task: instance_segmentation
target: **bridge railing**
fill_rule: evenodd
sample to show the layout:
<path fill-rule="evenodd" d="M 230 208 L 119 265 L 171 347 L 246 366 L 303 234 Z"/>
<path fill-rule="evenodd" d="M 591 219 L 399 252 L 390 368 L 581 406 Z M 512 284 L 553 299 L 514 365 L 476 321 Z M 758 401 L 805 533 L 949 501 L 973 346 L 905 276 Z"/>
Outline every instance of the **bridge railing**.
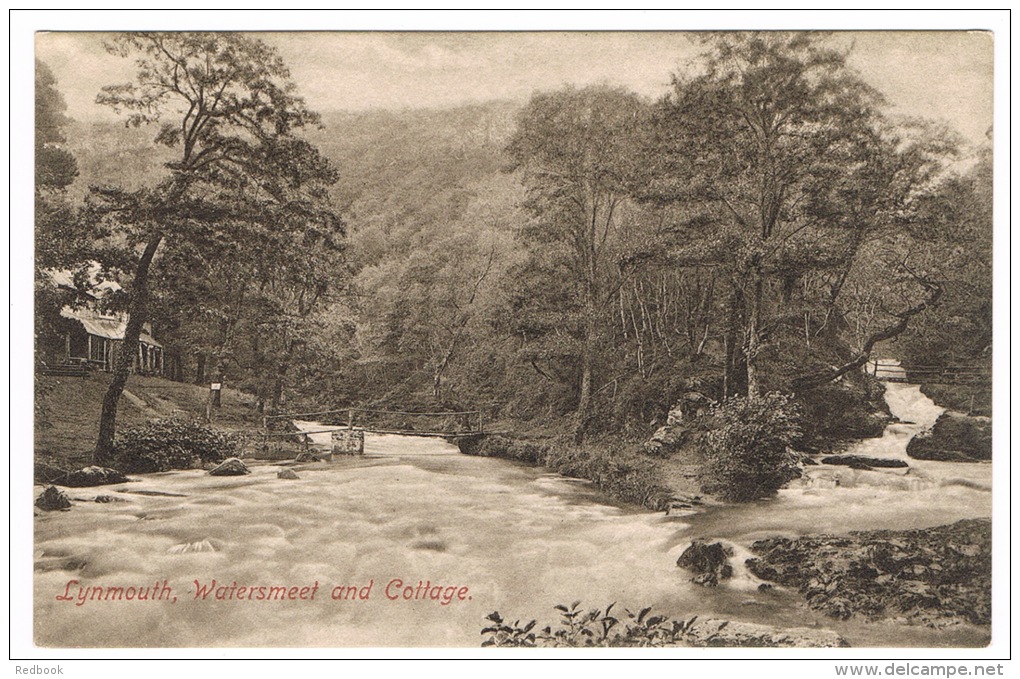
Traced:
<path fill-rule="evenodd" d="M 356 428 L 375 433 L 411 434 L 422 435 L 456 435 L 482 433 L 483 429 L 483 416 L 481 411 L 403 411 L 366 408 L 346 408 L 330 410 L 300 413 L 287 413 L 263 417 L 264 429 L 269 433 L 275 423 L 286 420 L 315 420 L 323 425 L 322 431 L 331 431 L 339 427 Z M 298 432 L 277 432 L 276 435 L 294 434 Z"/>
<path fill-rule="evenodd" d="M 877 360 L 868 364 L 868 372 L 881 380 L 892 381 L 902 381 L 953 384 L 986 384 L 991 382 L 993 373 L 990 369 L 977 366 L 966 366 L 958 365 L 942 366 L 915 364 L 910 364 L 888 361 Z"/>

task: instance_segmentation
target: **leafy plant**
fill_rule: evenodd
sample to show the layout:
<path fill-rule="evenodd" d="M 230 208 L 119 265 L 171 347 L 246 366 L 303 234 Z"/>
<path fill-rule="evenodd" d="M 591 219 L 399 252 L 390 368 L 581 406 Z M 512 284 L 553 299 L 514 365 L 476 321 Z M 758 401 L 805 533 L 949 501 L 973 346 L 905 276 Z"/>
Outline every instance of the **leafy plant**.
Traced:
<path fill-rule="evenodd" d="M 493 624 L 482 629 L 481 634 L 486 637 L 481 646 L 512 647 L 655 647 L 680 645 L 696 618 L 677 621 L 661 615 L 650 616 L 651 607 L 642 608 L 637 614 L 625 609 L 625 616 L 613 616 L 614 602 L 604 609 L 581 610 L 579 601 L 575 601 L 571 606 L 559 605 L 554 607 L 562 616 L 555 630 L 550 624 L 536 632 L 536 621 L 532 620 L 522 626 L 519 620 L 509 623 L 496 611 L 485 618 Z"/>
<path fill-rule="evenodd" d="M 702 471 L 702 489 L 726 500 L 742 502 L 770 496 L 798 474 L 796 459 L 789 448 L 800 434 L 797 408 L 788 395 L 769 393 L 755 399 L 739 397 L 728 399 L 712 409 L 710 415 L 718 425 L 708 435 L 707 460 Z"/>
<path fill-rule="evenodd" d="M 143 427 L 126 430 L 119 436 L 116 447 L 115 467 L 127 473 L 151 473 L 192 467 L 197 457 L 202 462 L 219 461 L 236 453 L 237 441 L 229 435 L 212 429 L 200 423 L 171 418 L 154 421 Z"/>

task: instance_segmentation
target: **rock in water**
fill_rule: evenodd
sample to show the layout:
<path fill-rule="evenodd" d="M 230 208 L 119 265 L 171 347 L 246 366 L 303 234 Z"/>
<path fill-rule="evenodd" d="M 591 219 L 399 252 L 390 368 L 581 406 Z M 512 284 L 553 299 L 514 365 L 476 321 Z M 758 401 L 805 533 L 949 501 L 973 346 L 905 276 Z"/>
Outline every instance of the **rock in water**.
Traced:
<path fill-rule="evenodd" d="M 69 509 L 71 506 L 71 502 L 68 496 L 64 492 L 59 490 L 54 486 L 50 486 L 35 500 L 35 506 L 48 511 Z"/>
<path fill-rule="evenodd" d="M 113 469 L 97 466 L 89 466 L 70 473 L 62 480 L 61 485 L 72 487 L 88 487 L 113 484 L 124 483 L 128 481 L 127 477 L 119 471 Z"/>
<path fill-rule="evenodd" d="M 284 469 L 278 472 L 277 476 L 279 479 L 296 480 L 300 478 L 293 470 L 288 468 L 289 469 Z"/>
<path fill-rule="evenodd" d="M 233 476 L 249 474 L 251 472 L 244 463 L 239 459 L 235 457 L 225 460 L 207 473 L 216 476 Z"/>
<path fill-rule="evenodd" d="M 990 418 L 969 416 L 948 411 L 940 415 L 933 428 L 912 438 L 907 447 L 907 454 L 914 459 L 956 462 L 971 462 L 992 460 L 992 424 Z"/>
<path fill-rule="evenodd" d="M 824 464 L 848 466 L 855 469 L 886 468 L 905 468 L 909 466 L 905 461 L 891 458 L 881 458 L 856 455 L 835 455 L 822 458 L 821 462 Z"/>
<path fill-rule="evenodd" d="M 733 554 L 732 549 L 719 542 L 709 544 L 703 540 L 698 539 L 693 541 L 677 560 L 677 566 L 696 574 L 692 581 L 703 586 L 716 586 L 720 579 L 726 579 L 732 576 L 733 570 L 728 561 Z"/>
<path fill-rule="evenodd" d="M 686 633 L 686 640 L 694 646 L 723 647 L 784 647 L 817 648 L 849 647 L 847 641 L 834 632 L 828 630 L 805 628 L 780 628 L 751 623 L 713 619 L 696 619 Z"/>

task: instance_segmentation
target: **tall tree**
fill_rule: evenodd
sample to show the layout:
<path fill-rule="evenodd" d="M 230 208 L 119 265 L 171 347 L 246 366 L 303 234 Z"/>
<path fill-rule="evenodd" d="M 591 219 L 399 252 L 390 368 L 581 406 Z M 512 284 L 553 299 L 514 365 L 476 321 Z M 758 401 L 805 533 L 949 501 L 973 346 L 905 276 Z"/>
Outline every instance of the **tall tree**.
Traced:
<path fill-rule="evenodd" d="M 68 301 L 54 286 L 46 273 L 47 269 L 70 268 L 81 265 L 88 259 L 88 234 L 78 227 L 77 212 L 67 198 L 66 190 L 79 174 L 76 159 L 63 146 L 66 141 L 65 131 L 72 121 L 65 115 L 66 105 L 51 71 L 43 62 L 35 60 L 35 177 L 34 196 L 35 218 L 35 318 L 36 352 L 38 360 L 56 359 L 64 350 L 63 342 L 55 339 L 61 337 L 59 309 Z"/>
<path fill-rule="evenodd" d="M 107 47 L 111 53 L 136 60 L 136 82 L 105 87 L 96 101 L 128 114 L 127 125 L 160 125 L 154 143 L 174 150 L 176 158 L 166 164 L 167 174 L 157 185 L 134 191 L 102 190 L 97 193 L 105 202 L 108 216 L 137 248 L 134 274 L 127 289 L 131 297 L 123 351 L 118 353 L 113 380 L 104 398 L 95 456 L 98 464 L 108 461 L 113 452 L 117 407 L 133 362 L 133 351 L 148 313 L 150 270 L 161 245 L 174 248 L 221 239 L 246 239 L 269 248 L 300 233 L 340 231 L 341 223 L 328 207 L 326 188 L 337 180 L 335 171 L 314 148 L 294 134 L 303 127 L 318 123 L 318 118 L 296 94 L 286 66 L 273 49 L 249 36 L 227 33 L 120 33 Z"/>
<path fill-rule="evenodd" d="M 36 224 L 36 268 L 47 268 L 71 265 L 83 247 L 82 237 L 68 227 L 75 217 L 63 191 L 78 177 L 77 162 L 72 154 L 64 148 L 66 129 L 72 121 L 65 115 L 66 103 L 58 89 L 56 80 L 48 66 L 36 59 L 35 66 L 35 192 Z"/>
<path fill-rule="evenodd" d="M 553 252 L 563 252 L 573 288 L 568 294 L 576 308 L 574 323 L 578 342 L 576 380 L 577 405 L 575 437 L 583 438 L 592 413 L 593 374 L 596 367 L 599 335 L 603 332 L 605 312 L 615 292 L 607 277 L 616 264 L 609 255 L 622 207 L 630 194 L 629 182 L 640 163 L 638 153 L 647 107 L 635 94 L 622 90 L 599 86 L 580 89 L 571 88 L 534 95 L 520 116 L 517 130 L 507 149 L 515 168 L 521 170 L 530 195 L 528 204 L 534 219 L 523 231 L 523 236 L 542 252 L 540 259 Z"/>
<path fill-rule="evenodd" d="M 678 225 L 688 242 L 681 244 L 693 262 L 717 264 L 729 272 L 731 322 L 740 325 L 747 397 L 754 399 L 768 387 L 763 361 L 779 326 L 806 313 L 796 303 L 832 310 L 848 270 L 861 246 L 876 230 L 908 220 L 912 200 L 927 187 L 943 150 L 938 143 L 913 143 L 890 128 L 880 112 L 882 98 L 847 67 L 846 54 L 827 47 L 824 38 L 813 33 L 729 33 L 708 38 L 708 48 L 694 76 L 674 75 L 673 91 L 659 106 L 657 145 L 662 151 L 653 170 L 651 196 L 681 207 Z M 811 277 L 828 279 L 827 295 L 804 296 L 806 282 Z M 820 324 L 831 323 L 831 313 Z"/>

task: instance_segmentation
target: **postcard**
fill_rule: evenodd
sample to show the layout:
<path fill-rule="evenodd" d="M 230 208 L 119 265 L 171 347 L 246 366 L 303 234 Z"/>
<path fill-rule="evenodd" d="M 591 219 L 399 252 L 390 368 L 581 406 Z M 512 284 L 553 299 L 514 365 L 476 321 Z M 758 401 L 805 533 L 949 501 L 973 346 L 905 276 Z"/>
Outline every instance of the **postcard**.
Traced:
<path fill-rule="evenodd" d="M 116 649 L 600 648 L 794 648 L 836 659 L 849 648 L 985 649 L 995 635 L 993 581 L 993 495 L 1007 488 L 992 443 L 993 355 L 993 280 L 993 114 L 993 31 L 948 30 L 248 31 L 40 31 L 34 35 L 34 429 L 31 638 L 37 651 Z"/>

